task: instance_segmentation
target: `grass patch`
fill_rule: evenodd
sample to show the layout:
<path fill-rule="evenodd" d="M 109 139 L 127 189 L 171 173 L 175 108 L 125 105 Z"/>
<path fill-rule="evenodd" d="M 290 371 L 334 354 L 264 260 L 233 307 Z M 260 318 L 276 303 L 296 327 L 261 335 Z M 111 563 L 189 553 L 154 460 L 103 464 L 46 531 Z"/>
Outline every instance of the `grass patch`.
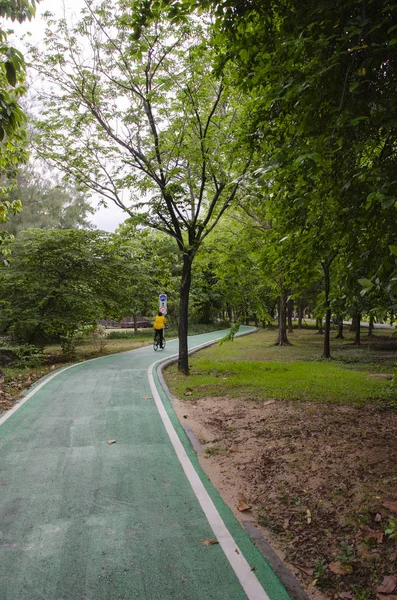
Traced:
<path fill-rule="evenodd" d="M 335 360 L 321 360 L 322 338 L 311 330 L 295 331 L 291 338 L 294 345 L 282 348 L 274 346 L 275 331 L 260 331 L 255 334 L 237 339 L 232 343 L 212 347 L 192 356 L 190 360 L 191 374 L 187 377 L 179 374 L 175 366 L 167 370 L 166 377 L 172 393 L 183 398 L 188 386 L 192 391 L 190 399 L 213 396 L 248 397 L 259 401 L 270 397 L 288 400 L 311 401 L 354 404 L 358 405 L 384 400 L 390 403 L 397 402 L 397 386 L 387 379 L 373 377 L 374 373 L 391 374 L 395 363 L 397 339 L 388 332 L 378 336 L 381 349 L 377 348 L 376 339 L 364 340 L 361 347 L 353 346 L 350 335 L 346 340 L 334 342 L 333 352 Z"/>

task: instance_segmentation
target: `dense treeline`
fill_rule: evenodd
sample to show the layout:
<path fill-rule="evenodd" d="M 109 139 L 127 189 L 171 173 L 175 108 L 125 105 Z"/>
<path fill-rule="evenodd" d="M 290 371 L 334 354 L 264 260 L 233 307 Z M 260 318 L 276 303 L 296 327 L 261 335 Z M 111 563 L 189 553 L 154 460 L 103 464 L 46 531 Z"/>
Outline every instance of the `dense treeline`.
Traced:
<path fill-rule="evenodd" d="M 115 0 L 112 4 L 90 3 L 83 11 L 81 22 L 69 27 L 66 22 L 49 19 L 44 49 L 32 49 L 33 65 L 53 87 L 50 97 L 44 86 L 41 97 L 43 111 L 36 125 L 36 152 L 63 170 L 66 177 L 116 203 L 132 218 L 119 234 L 134 261 L 133 300 L 124 310 L 135 313 L 150 312 L 158 283 L 171 299 L 171 315 L 179 322 L 180 369 L 187 373 L 187 317 L 206 322 L 221 317 L 270 322 L 278 315 L 278 345 L 287 344 L 293 313 L 300 323 L 304 314 L 313 315 L 324 330 L 323 357 L 331 357 L 331 320 L 340 324 L 339 335 L 343 335 L 343 319 L 367 319 L 372 323 L 397 313 L 396 105 L 394 100 L 397 53 L 394 6 L 387 0 L 342 1 L 220 1 L 172 0 L 126 3 Z M 153 275 L 160 263 L 163 279 Z"/>

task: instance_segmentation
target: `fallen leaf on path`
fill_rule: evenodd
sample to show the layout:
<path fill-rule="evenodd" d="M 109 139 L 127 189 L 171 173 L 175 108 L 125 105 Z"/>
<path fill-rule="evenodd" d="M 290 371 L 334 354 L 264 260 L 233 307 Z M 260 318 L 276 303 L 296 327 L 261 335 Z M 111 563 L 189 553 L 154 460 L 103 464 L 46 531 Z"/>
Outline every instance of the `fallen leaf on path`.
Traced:
<path fill-rule="evenodd" d="M 260 497 L 266 493 L 266 491 L 263 491 L 261 492 L 254 498 L 253 503 L 257 502 Z"/>
<path fill-rule="evenodd" d="M 283 525 L 283 529 L 286 530 L 289 528 L 290 522 L 290 518 L 288 518 L 284 520 Z"/>
<path fill-rule="evenodd" d="M 318 579 L 314 579 L 311 583 L 311 585 L 315 587 L 318 581 Z"/>
<path fill-rule="evenodd" d="M 251 509 L 251 506 L 246 498 L 243 494 L 239 494 L 238 498 L 238 502 L 237 509 L 241 512 L 243 512 Z"/>
<path fill-rule="evenodd" d="M 271 399 L 269 400 L 264 402 L 263 405 L 265 407 L 269 405 L 271 405 L 275 403 L 276 401 L 275 399 Z"/>
<path fill-rule="evenodd" d="M 382 543 L 383 541 L 384 533 L 381 531 L 377 531 L 373 530 L 367 526 L 365 525 L 361 525 L 360 530 L 356 537 L 358 539 L 363 538 L 361 539 L 368 540 L 374 540 L 378 542 L 376 543 Z"/>
<path fill-rule="evenodd" d="M 256 569 L 255 565 L 254 567 L 253 565 L 250 569 L 250 571 L 255 571 Z"/>
<path fill-rule="evenodd" d="M 350 574 L 354 571 L 353 570 L 352 566 L 343 564 L 339 561 L 335 561 L 337 562 L 331 562 L 328 566 L 329 570 L 333 573 L 336 574 L 345 575 Z"/>
<path fill-rule="evenodd" d="M 188 415 L 183 415 L 183 418 L 187 419 L 188 417 Z"/>
<path fill-rule="evenodd" d="M 116 443 L 116 440 L 109 440 L 106 442 L 110 445 Z"/>
<path fill-rule="evenodd" d="M 300 565 L 295 563 L 291 563 L 292 565 L 304 573 L 310 576 L 313 576 L 313 569 L 305 566 Z"/>
<path fill-rule="evenodd" d="M 185 391 L 184 394 L 186 396 L 191 396 L 193 392 L 189 391 Z"/>
<path fill-rule="evenodd" d="M 233 446 L 229 448 L 229 452 L 234 453 L 239 451 L 239 447 L 237 446 Z"/>
<path fill-rule="evenodd" d="M 383 504 L 383 506 L 389 509 L 390 511 L 395 512 L 397 513 L 397 502 L 395 501 L 384 501 Z"/>
<path fill-rule="evenodd" d="M 240 553 L 236 547 L 235 551 L 237 554 L 241 554 Z"/>
<path fill-rule="evenodd" d="M 377 522 L 377 523 L 381 522 L 382 518 L 382 517 L 378 512 L 375 517 L 375 522 Z"/>
<path fill-rule="evenodd" d="M 383 594 L 389 594 L 394 591 L 397 585 L 397 577 L 393 575 L 389 575 L 391 576 L 384 576 L 384 578 L 382 584 L 377 588 L 377 592 Z"/>
<path fill-rule="evenodd" d="M 339 598 L 341 598 L 345 600 L 349 600 L 353 599 L 353 594 L 350 592 L 343 592 L 339 594 Z"/>
<path fill-rule="evenodd" d="M 308 524 L 310 524 L 312 520 L 311 516 L 311 512 L 308 508 L 306 511 L 306 520 Z"/>
<path fill-rule="evenodd" d="M 148 400 L 148 399 L 152 399 L 152 396 L 144 396 L 143 399 Z"/>
<path fill-rule="evenodd" d="M 215 545 L 220 543 L 216 540 L 209 539 L 199 541 L 204 545 L 209 546 Z"/>

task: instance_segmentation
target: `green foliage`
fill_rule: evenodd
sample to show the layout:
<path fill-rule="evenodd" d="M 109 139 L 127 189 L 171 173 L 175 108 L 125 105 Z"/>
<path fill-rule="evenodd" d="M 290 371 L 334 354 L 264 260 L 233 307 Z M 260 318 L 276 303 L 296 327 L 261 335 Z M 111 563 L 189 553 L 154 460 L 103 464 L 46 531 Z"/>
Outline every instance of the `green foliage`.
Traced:
<path fill-rule="evenodd" d="M 320 580 L 322 579 L 327 572 L 328 568 L 328 563 L 325 559 L 321 558 L 317 558 L 314 562 L 314 566 L 313 573 L 315 579 Z"/>
<path fill-rule="evenodd" d="M 0 26 L 0 223 L 5 223 L 9 214 L 17 214 L 21 209 L 21 205 L 18 199 L 9 199 L 9 195 L 13 188 L 19 164 L 27 161 L 25 124 L 26 118 L 18 100 L 25 92 L 24 82 L 25 76 L 25 65 L 23 55 L 17 50 L 9 45 L 6 31 Z M 0 5 L 0 16 L 21 22 L 32 17 L 35 11 L 35 0 L 1 0 Z M 3 230 L 0 234 L 0 244 L 9 237 Z M 6 254 L 7 250 L 1 247 L 2 254 Z"/>
<path fill-rule="evenodd" d="M 32 344 L 22 344 L 16 345 L 3 340 L 1 340 L 0 347 L 0 364 L 3 366 L 8 366 L 12 365 L 14 367 L 21 368 L 30 367 L 34 368 L 42 364 L 44 360 L 44 356 L 40 348 Z"/>
<path fill-rule="evenodd" d="M 10 216 L 6 224 L 0 226 L 0 230 L 6 229 L 11 234 L 16 235 L 20 232 L 31 228 L 50 229 L 71 229 L 80 227 L 91 228 L 86 216 L 95 212 L 89 201 L 86 194 L 79 190 L 77 186 L 67 182 L 63 183 L 58 181 L 56 174 L 35 170 L 35 166 L 27 166 L 18 170 L 15 188 L 10 194 L 10 200 L 21 201 L 23 206 L 23 211 Z"/>
<path fill-rule="evenodd" d="M 356 558 L 354 549 L 354 545 L 348 544 L 344 541 L 340 542 L 340 547 L 337 557 L 336 555 L 336 560 L 341 562 L 344 565 L 349 565 L 355 562 Z"/>
<path fill-rule="evenodd" d="M 60 231 L 31 230 L 20 235 L 11 243 L 12 257 L 10 265 L 2 270 L 0 282 L 0 295 L 2 307 L 2 326 L 18 341 L 43 345 L 49 339 L 59 339 L 65 353 L 71 353 L 74 349 L 76 335 L 82 326 L 109 315 L 122 315 L 128 305 L 127 289 L 130 273 L 130 266 L 123 252 L 112 235 L 101 232 L 70 230 Z"/>
<path fill-rule="evenodd" d="M 219 347 L 220 346 L 229 341 L 234 341 L 234 339 L 239 330 L 242 323 L 241 319 L 238 319 L 235 324 L 233 324 L 229 331 L 227 335 L 218 342 Z"/>
<path fill-rule="evenodd" d="M 160 293 L 166 293 L 168 297 L 167 305 L 168 311 L 168 319 L 177 320 L 178 310 L 178 296 L 181 271 L 181 257 L 175 244 L 171 238 L 163 233 L 147 227 L 137 226 L 133 219 L 129 219 L 117 230 L 123 250 L 133 266 L 128 291 L 130 298 L 130 314 L 145 315 L 151 316 L 156 314 L 158 310 L 158 297 Z"/>
<path fill-rule="evenodd" d="M 37 149 L 40 155 L 55 163 L 70 176 L 119 206 L 132 216 L 137 215 L 142 222 L 167 234 L 177 245 L 183 267 L 181 275 L 180 350 L 180 366 L 187 372 L 187 322 L 192 263 L 203 240 L 212 230 L 234 199 L 250 167 L 251 155 L 240 152 L 239 140 L 242 124 L 242 101 L 227 75 L 217 76 L 212 66 L 215 53 L 209 42 L 208 26 L 198 18 L 174 23 L 170 38 L 170 23 L 160 5 L 134 3 L 129 7 L 121 0 L 108 4 L 93 1 L 83 10 L 81 22 L 69 28 L 65 20 L 54 22 L 50 17 L 45 39 L 45 53 L 33 52 L 34 65 L 54 86 L 50 97 L 45 91 L 41 97 L 44 107 L 38 127 Z"/>
<path fill-rule="evenodd" d="M 397 519 L 390 518 L 388 523 L 385 529 L 385 534 L 391 539 L 396 539 L 397 537 Z"/>

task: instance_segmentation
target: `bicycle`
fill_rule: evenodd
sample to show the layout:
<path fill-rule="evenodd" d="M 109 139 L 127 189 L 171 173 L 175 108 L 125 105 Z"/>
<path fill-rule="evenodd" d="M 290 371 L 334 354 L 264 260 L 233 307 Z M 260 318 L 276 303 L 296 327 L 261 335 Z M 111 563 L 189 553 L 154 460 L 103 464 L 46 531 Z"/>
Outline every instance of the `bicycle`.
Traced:
<path fill-rule="evenodd" d="M 163 341 L 161 346 L 160 341 L 160 332 L 157 330 L 155 330 L 155 333 L 153 343 L 153 347 L 154 351 L 156 351 L 160 348 L 161 349 L 165 349 L 166 343 L 164 332 L 164 329 L 163 332 Z"/>

